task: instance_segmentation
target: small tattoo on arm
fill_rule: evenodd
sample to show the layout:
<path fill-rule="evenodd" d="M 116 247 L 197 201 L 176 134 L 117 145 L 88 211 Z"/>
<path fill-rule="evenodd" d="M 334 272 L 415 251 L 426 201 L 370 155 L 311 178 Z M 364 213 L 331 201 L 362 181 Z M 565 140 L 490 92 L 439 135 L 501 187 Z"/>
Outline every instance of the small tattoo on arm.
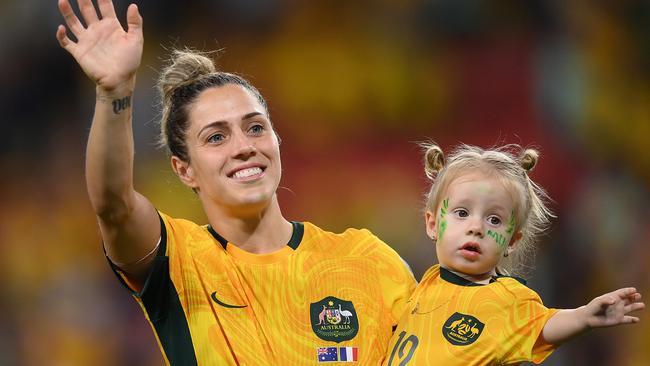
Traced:
<path fill-rule="evenodd" d="M 120 99 L 116 99 L 112 100 L 113 112 L 116 114 L 118 114 L 131 106 L 131 97 L 130 95 Z"/>

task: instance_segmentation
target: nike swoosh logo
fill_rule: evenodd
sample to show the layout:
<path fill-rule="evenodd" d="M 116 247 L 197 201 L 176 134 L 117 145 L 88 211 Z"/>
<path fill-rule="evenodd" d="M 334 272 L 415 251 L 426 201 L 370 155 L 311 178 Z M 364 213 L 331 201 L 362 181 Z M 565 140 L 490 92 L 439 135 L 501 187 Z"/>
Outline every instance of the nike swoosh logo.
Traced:
<path fill-rule="evenodd" d="M 216 291 L 211 294 L 211 296 L 212 300 L 221 306 L 228 308 L 244 308 L 248 306 L 246 305 L 233 305 L 225 303 L 219 300 L 216 296 Z"/>

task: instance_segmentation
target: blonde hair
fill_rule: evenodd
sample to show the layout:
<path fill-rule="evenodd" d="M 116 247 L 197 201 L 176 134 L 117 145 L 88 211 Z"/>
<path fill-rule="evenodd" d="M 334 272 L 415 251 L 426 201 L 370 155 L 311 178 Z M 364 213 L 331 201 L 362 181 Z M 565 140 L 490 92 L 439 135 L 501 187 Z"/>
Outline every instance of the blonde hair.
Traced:
<path fill-rule="evenodd" d="M 479 147 L 463 144 L 459 146 L 446 159 L 439 145 L 432 142 L 420 144 L 424 152 L 424 168 L 426 176 L 433 182 L 426 198 L 425 210 L 435 213 L 450 183 L 459 176 L 473 170 L 480 169 L 495 176 L 514 189 L 515 213 L 515 228 L 514 233 L 521 232 L 522 236 L 516 248 L 509 256 L 502 259 L 497 269 L 497 273 L 525 275 L 528 264 L 534 259 L 536 237 L 548 227 L 551 217 L 555 217 L 545 203 L 550 199 L 546 192 L 529 178 L 528 173 L 536 166 L 540 154 L 534 149 L 524 149 L 518 145 L 512 144 L 485 150 Z"/>
<path fill-rule="evenodd" d="M 189 107 L 196 99 L 202 91 L 212 87 L 219 87 L 229 84 L 240 85 L 249 91 L 257 100 L 264 109 L 268 118 L 270 119 L 266 102 L 258 90 L 242 77 L 231 73 L 218 71 L 213 60 L 209 57 L 209 53 L 185 48 L 173 50 L 167 65 L 163 69 L 158 80 L 157 85 L 160 94 L 162 111 L 161 115 L 159 145 L 167 148 L 170 153 L 184 161 L 190 162 L 185 139 L 189 124 L 188 117 Z"/>

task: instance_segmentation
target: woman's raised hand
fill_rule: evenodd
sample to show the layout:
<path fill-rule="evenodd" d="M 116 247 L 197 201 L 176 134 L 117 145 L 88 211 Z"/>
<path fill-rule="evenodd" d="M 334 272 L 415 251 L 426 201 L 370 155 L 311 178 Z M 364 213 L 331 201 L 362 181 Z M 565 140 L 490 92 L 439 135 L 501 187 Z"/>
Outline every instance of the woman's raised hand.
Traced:
<path fill-rule="evenodd" d="M 74 12 L 68 0 L 58 0 L 58 6 L 69 31 L 75 36 L 76 42 L 68 37 L 65 26 L 59 25 L 56 36 L 61 46 L 73 56 L 86 74 L 99 87 L 107 91 L 112 91 L 128 83 L 133 83 L 136 71 L 141 61 L 143 46 L 142 18 L 135 4 L 130 4 L 127 10 L 127 30 L 125 31 L 116 16 L 112 0 L 97 0 L 99 15 L 96 11 L 91 0 L 78 0 L 79 9 L 85 25 L 80 20 Z"/>

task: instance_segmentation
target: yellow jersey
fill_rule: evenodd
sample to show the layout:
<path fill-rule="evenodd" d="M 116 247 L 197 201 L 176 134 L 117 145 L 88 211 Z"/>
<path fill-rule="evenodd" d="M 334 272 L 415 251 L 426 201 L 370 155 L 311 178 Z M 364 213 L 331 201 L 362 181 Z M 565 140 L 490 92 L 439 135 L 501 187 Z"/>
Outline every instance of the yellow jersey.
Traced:
<path fill-rule="evenodd" d="M 336 362 L 355 362 L 361 365 L 379 365 L 386 355 L 388 342 L 416 284 L 411 271 L 397 253 L 367 230 L 349 229 L 339 235 L 325 231 L 310 223 L 293 222 L 293 235 L 285 248 L 269 254 L 251 254 L 224 239 L 208 225 L 201 226 L 187 220 L 172 218 L 160 212 L 162 230 L 161 243 L 150 273 L 141 291 L 129 286 L 128 279 L 113 266 L 122 281 L 131 291 L 151 324 L 167 363 L 174 365 L 305 365 Z"/>
<path fill-rule="evenodd" d="M 389 351 L 383 365 L 393 366 L 418 365 L 470 366 L 489 365 L 516 365 L 525 361 L 540 363 L 557 347 L 544 341 L 541 335 L 544 325 L 558 310 L 546 308 L 537 294 L 514 277 L 496 276 L 489 284 L 481 285 L 467 280 L 436 264 L 427 271 L 408 302 L 407 307 L 389 344 Z"/>

